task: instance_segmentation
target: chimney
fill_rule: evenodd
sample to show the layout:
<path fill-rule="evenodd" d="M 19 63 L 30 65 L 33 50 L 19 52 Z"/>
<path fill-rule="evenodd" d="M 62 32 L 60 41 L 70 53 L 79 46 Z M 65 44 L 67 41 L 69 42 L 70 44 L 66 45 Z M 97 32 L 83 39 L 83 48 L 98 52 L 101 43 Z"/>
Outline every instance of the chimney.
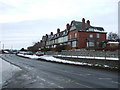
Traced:
<path fill-rule="evenodd" d="M 42 40 L 40 40 L 40 43 L 42 43 Z"/>
<path fill-rule="evenodd" d="M 90 21 L 88 20 L 87 19 L 87 24 L 90 25 Z"/>
<path fill-rule="evenodd" d="M 82 22 L 82 30 L 85 31 L 85 19 L 83 17 Z"/>
<path fill-rule="evenodd" d="M 48 34 L 45 35 L 48 37 Z"/>
<path fill-rule="evenodd" d="M 51 32 L 51 35 L 53 35 L 53 32 Z"/>
<path fill-rule="evenodd" d="M 60 29 L 58 27 L 57 32 L 58 33 L 60 33 Z"/>
<path fill-rule="evenodd" d="M 68 23 L 66 26 L 66 30 L 69 30 L 70 29 L 70 25 Z"/>

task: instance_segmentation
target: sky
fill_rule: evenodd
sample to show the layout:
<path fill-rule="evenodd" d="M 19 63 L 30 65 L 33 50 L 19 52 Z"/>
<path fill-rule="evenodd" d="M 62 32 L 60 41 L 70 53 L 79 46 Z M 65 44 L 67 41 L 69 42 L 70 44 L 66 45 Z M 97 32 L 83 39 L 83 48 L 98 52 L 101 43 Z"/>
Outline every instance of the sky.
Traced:
<path fill-rule="evenodd" d="M 41 40 L 43 35 L 47 34 L 51 34 L 49 33 L 52 32 L 55 34 L 57 32 L 57 28 L 60 28 L 61 31 L 65 29 L 66 28 L 66 24 L 69 23 L 70 24 L 72 20 L 81 21 L 82 21 L 82 18 L 85 18 L 86 21 L 89 20 L 93 26 L 103 27 L 107 33 L 111 32 L 118 33 L 118 1 L 120 0 L 0 0 L 0 49 L 4 48 L 11 49 L 17 49 L 26 48 Z"/>

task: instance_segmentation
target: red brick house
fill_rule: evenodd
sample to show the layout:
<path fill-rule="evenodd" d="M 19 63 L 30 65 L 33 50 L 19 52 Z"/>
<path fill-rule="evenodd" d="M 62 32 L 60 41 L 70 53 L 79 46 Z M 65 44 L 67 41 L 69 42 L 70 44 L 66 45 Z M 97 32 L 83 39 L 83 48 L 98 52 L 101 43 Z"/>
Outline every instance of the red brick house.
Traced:
<path fill-rule="evenodd" d="M 96 47 L 100 44 L 99 43 L 106 40 L 106 32 L 103 31 L 105 30 L 101 27 L 95 27 L 90 25 L 90 21 L 88 20 L 85 24 L 85 20 L 83 17 L 82 22 L 76 21 L 72 21 L 70 27 L 68 35 L 68 41 L 70 41 L 70 44 L 72 48 L 73 49 L 90 48 Z"/>
<path fill-rule="evenodd" d="M 61 29 L 57 29 L 57 33 L 55 34 L 54 35 L 52 31 L 51 34 L 48 35 L 47 33 L 46 35 L 42 37 L 42 47 L 40 48 L 54 48 L 58 45 L 70 45 L 71 47 L 71 49 L 76 49 L 89 48 L 93 48 L 98 46 L 100 42 L 105 41 L 106 39 L 106 33 L 102 27 L 98 27 L 92 26 L 91 27 L 90 22 L 88 19 L 86 23 L 84 18 L 83 17 L 82 22 L 77 21 L 73 20 L 70 25 L 68 24 L 66 25 L 66 29 L 62 31 L 59 30 Z"/>

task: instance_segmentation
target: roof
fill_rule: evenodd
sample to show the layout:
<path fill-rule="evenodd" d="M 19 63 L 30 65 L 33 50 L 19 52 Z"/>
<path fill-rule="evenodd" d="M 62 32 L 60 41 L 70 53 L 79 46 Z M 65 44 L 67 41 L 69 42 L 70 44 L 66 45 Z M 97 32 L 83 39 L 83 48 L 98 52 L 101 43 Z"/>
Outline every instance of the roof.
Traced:
<path fill-rule="evenodd" d="M 104 31 L 103 27 L 99 27 L 91 26 L 88 28 L 92 28 L 97 30 Z M 86 29 L 88 29 L 87 27 Z"/>
<path fill-rule="evenodd" d="M 65 31 L 62 31 L 59 33 L 52 35 L 43 36 L 42 39 L 44 41 L 51 40 L 61 37 L 66 36 L 68 34 L 68 30 L 63 30 Z"/>
<path fill-rule="evenodd" d="M 50 35 L 43 36 L 42 39 L 44 41 L 51 40 L 61 37 L 68 35 L 68 32 L 74 30 L 82 31 L 82 22 L 73 20 L 74 21 L 71 21 L 70 29 L 69 30 L 65 30 L 53 35 L 50 34 Z M 96 32 L 103 32 L 104 31 L 103 27 L 98 27 L 92 26 L 86 23 L 85 24 L 85 28 L 88 33 L 89 31 Z M 91 29 L 90 30 L 90 28 L 91 28 Z"/>
<path fill-rule="evenodd" d="M 71 23 L 70 27 L 70 31 L 75 30 L 75 29 L 79 31 L 82 31 L 82 22 L 73 20 Z M 85 28 L 88 32 L 89 30 L 89 28 L 93 28 L 95 32 L 96 31 L 104 31 L 103 27 L 98 27 L 92 26 L 86 23 L 85 24 Z"/>

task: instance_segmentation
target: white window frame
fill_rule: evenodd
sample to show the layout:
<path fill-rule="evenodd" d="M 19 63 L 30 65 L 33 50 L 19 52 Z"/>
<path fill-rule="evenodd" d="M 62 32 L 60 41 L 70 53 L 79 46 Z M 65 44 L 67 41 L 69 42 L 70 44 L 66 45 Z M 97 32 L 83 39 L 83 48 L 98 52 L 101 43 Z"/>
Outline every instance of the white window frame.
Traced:
<path fill-rule="evenodd" d="M 72 41 L 72 47 L 77 47 L 77 41 Z"/>
<path fill-rule="evenodd" d="M 94 47 L 95 45 L 95 43 L 93 42 L 88 42 L 89 44 L 88 43 L 89 47 Z"/>
<path fill-rule="evenodd" d="M 90 34 L 89 37 L 92 38 L 93 38 L 93 34 Z"/>
<path fill-rule="evenodd" d="M 100 38 L 100 34 L 98 32 L 96 35 L 96 38 Z"/>
<path fill-rule="evenodd" d="M 77 38 L 77 33 L 76 34 L 75 32 L 74 37 Z"/>
<path fill-rule="evenodd" d="M 70 39 L 72 39 L 72 35 L 70 33 Z"/>
<path fill-rule="evenodd" d="M 100 42 L 96 42 L 96 46 L 99 46 Z"/>

